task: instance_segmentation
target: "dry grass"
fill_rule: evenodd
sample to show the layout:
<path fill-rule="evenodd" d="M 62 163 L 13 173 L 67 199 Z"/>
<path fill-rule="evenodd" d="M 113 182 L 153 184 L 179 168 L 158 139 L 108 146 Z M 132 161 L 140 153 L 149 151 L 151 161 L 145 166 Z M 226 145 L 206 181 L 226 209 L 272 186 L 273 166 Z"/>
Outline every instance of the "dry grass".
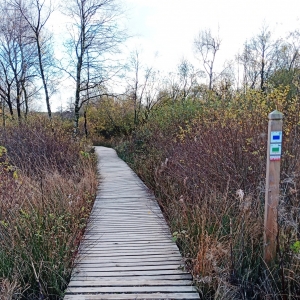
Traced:
<path fill-rule="evenodd" d="M 61 299 L 68 282 L 79 242 L 84 231 L 93 202 L 97 186 L 97 182 L 95 158 L 89 153 L 83 151 L 81 145 L 72 141 L 66 133 L 59 129 L 53 133 L 50 128 L 46 128 L 41 125 L 41 120 L 35 120 L 30 124 L 26 124 L 22 127 L 12 126 L 1 132 L 2 136 L 6 134 L 3 144 L 8 150 L 7 154 L 3 152 L 1 157 L 0 172 L 1 181 L 0 198 L 0 281 L 1 299 Z M 15 152 L 18 143 L 23 145 Z M 27 131 L 27 136 L 23 137 L 25 127 Z"/>

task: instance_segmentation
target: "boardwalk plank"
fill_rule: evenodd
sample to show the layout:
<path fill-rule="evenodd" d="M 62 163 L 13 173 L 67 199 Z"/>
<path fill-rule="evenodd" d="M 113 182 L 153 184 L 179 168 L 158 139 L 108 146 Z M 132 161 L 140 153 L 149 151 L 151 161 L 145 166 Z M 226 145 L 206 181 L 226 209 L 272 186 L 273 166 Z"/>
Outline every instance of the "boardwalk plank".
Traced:
<path fill-rule="evenodd" d="M 187 274 L 189 273 L 176 269 L 172 270 L 160 270 L 132 271 L 118 271 L 110 272 L 92 271 L 90 270 L 86 271 L 82 270 L 78 271 L 79 270 L 74 270 L 75 274 L 77 275 L 84 276 L 88 276 L 86 275 L 93 277 L 97 276 L 102 277 L 111 277 L 128 276 L 132 276 L 157 275 L 176 275 Z"/>
<path fill-rule="evenodd" d="M 126 263 L 131 264 L 136 263 L 136 265 L 141 265 L 146 264 L 144 265 L 158 264 L 165 265 L 176 264 L 183 265 L 184 263 L 183 259 L 170 257 L 168 258 L 160 258 L 162 257 L 155 258 L 151 258 L 145 257 L 138 261 L 135 257 L 118 258 L 114 259 L 115 258 L 103 260 L 101 259 L 96 259 L 95 257 L 83 256 L 81 259 L 81 257 L 77 260 L 76 261 L 76 265 L 79 264 L 95 263 L 96 264 L 118 264 L 116 263 L 124 264 Z"/>
<path fill-rule="evenodd" d="M 90 272 L 88 271 L 95 272 L 101 272 L 128 271 L 136 271 L 157 270 L 170 270 L 179 269 L 177 270 L 183 269 L 183 266 L 179 264 L 165 265 L 154 265 L 148 266 L 144 265 L 126 266 L 113 266 L 115 267 L 109 266 L 110 267 L 102 266 L 97 264 L 96 266 L 92 263 L 88 264 L 80 264 L 74 269 L 76 270 Z"/>
<path fill-rule="evenodd" d="M 125 286 L 117 287 L 113 286 L 109 287 L 96 287 L 92 286 L 88 287 L 69 287 L 67 293 L 67 294 L 82 293 L 124 293 L 126 292 L 135 293 L 139 292 L 144 293 L 162 293 L 171 292 L 173 293 L 178 292 L 183 293 L 192 292 L 196 292 L 196 290 L 194 286 L 182 286 L 179 285 L 175 286 L 142 286 L 144 287 L 136 286 L 129 286 L 131 287 Z"/>
<path fill-rule="evenodd" d="M 99 254 L 101 253 L 95 254 L 94 253 L 88 254 L 84 254 L 84 257 L 97 257 L 102 259 L 109 258 L 109 259 L 116 258 L 130 258 L 141 259 L 145 257 L 162 257 L 160 256 L 162 255 L 157 252 L 153 253 L 155 252 L 142 255 L 144 254 L 138 254 L 134 253 L 126 254 L 120 253 L 122 254 L 110 253 L 112 254 L 106 253 Z M 169 257 L 170 256 L 172 255 L 173 258 L 181 258 L 179 254 L 175 253 L 170 253 Z"/>
<path fill-rule="evenodd" d="M 99 262 L 92 260 L 88 260 L 84 261 L 80 261 L 77 266 L 84 267 L 84 266 L 89 264 L 93 264 L 93 267 L 99 267 L 97 268 L 106 267 L 127 267 L 146 266 L 160 266 L 172 264 L 182 265 L 182 261 L 176 260 L 162 261 L 136 262 L 137 261 L 131 262 Z"/>
<path fill-rule="evenodd" d="M 184 280 L 151 280 L 151 281 L 143 279 L 130 278 L 130 280 L 126 279 L 117 280 L 115 279 L 111 279 L 101 282 L 98 280 L 72 281 L 69 286 L 70 287 L 100 287 L 98 286 L 104 287 L 108 287 L 112 286 L 116 287 L 127 286 L 132 286 L 134 280 L 134 285 L 137 286 L 190 286 L 192 285 L 192 281 Z"/>
<path fill-rule="evenodd" d="M 169 275 L 168 276 L 162 275 L 154 275 L 128 276 L 119 276 L 111 277 L 91 276 L 82 276 L 78 275 L 73 277 L 71 282 L 70 283 L 71 285 L 73 281 L 78 281 L 82 282 L 91 280 L 92 281 L 104 282 L 112 280 L 117 281 L 132 280 L 136 280 L 137 282 L 141 280 L 145 280 L 149 282 L 158 281 L 166 281 L 171 280 L 169 281 L 176 280 L 186 280 L 187 282 L 191 282 L 192 277 L 190 274 L 186 273 L 187 274 L 183 274 Z"/>
<path fill-rule="evenodd" d="M 144 294 L 138 293 L 140 294 L 111 294 L 83 295 L 67 295 L 64 300 L 97 300 L 106 299 L 119 300 L 128 299 L 126 300 L 134 299 L 138 300 L 139 299 L 170 299 L 174 300 L 177 299 L 186 300 L 195 299 L 199 299 L 199 296 L 195 293 L 175 293 L 177 294 L 169 293 Z"/>

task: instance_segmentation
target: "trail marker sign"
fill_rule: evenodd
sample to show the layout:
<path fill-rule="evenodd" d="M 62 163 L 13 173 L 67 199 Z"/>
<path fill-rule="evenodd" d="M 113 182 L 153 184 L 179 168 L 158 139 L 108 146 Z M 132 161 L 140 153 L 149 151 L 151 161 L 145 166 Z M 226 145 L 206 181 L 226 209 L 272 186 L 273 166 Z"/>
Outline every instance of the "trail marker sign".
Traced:
<path fill-rule="evenodd" d="M 272 131 L 271 134 L 271 138 L 270 143 L 282 143 L 282 131 Z"/>
<path fill-rule="evenodd" d="M 278 232 L 278 224 L 277 220 L 278 214 L 279 192 L 280 174 L 280 162 L 282 150 L 282 124 L 283 114 L 276 110 L 269 114 L 268 137 L 267 165 L 266 172 L 266 181 L 265 204 L 264 233 L 264 259 L 267 264 L 271 264 L 276 256 L 276 239 Z"/>

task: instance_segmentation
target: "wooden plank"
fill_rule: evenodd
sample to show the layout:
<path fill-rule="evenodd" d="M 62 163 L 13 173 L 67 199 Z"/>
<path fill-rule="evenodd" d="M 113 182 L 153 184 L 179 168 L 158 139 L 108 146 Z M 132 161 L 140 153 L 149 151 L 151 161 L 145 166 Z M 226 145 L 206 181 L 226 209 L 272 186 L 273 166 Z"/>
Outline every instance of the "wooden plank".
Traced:
<path fill-rule="evenodd" d="M 112 267 L 112 266 L 107 267 L 105 266 L 101 266 L 101 264 L 97 264 L 96 267 L 94 263 L 86 264 L 78 264 L 75 268 L 75 270 L 82 271 L 101 272 L 128 271 L 139 271 L 154 270 L 152 271 L 161 270 L 175 270 L 173 269 L 183 270 L 185 266 L 177 264 L 171 265 L 161 265 L 147 266 L 143 265 L 127 266 L 116 266 Z"/>
<path fill-rule="evenodd" d="M 123 233 L 124 236 L 124 232 L 128 233 L 129 230 L 131 234 L 140 234 L 147 235 L 150 233 L 152 234 L 156 234 L 160 233 L 162 234 L 166 234 L 166 230 L 161 228 L 156 227 L 146 227 L 136 228 L 132 227 L 132 228 L 125 227 L 121 228 L 117 228 L 113 227 L 109 228 L 105 227 L 106 228 L 94 228 L 90 230 L 87 231 L 86 234 L 95 234 L 112 233 L 114 234 L 119 233 Z"/>
<path fill-rule="evenodd" d="M 115 250 L 113 251 L 114 255 L 112 256 L 142 256 L 147 255 L 145 256 L 152 255 L 158 255 L 162 252 L 161 251 L 157 251 L 157 249 L 142 250 L 138 249 L 125 250 L 119 249 L 121 250 Z M 98 252 L 82 253 L 79 255 L 84 256 L 90 256 L 94 253 L 99 254 L 99 257 L 107 256 L 111 257 L 112 255 L 108 252 L 110 251 L 96 251 Z M 167 249 L 163 252 L 166 254 L 170 254 L 170 258 L 171 256 L 172 258 L 174 253 L 175 254 L 174 257 L 180 257 L 178 254 L 177 250 L 174 251 L 174 249 Z"/>
<path fill-rule="evenodd" d="M 90 221 L 92 225 L 96 225 L 98 224 L 102 226 L 108 225 L 110 224 L 123 225 L 121 224 L 129 225 L 131 225 L 129 224 L 138 226 L 142 225 L 161 225 L 161 223 L 162 221 L 157 219 L 149 220 L 143 220 L 143 222 L 140 222 L 140 219 L 134 219 L 130 218 L 126 220 L 122 219 L 122 220 L 117 219 L 113 220 L 110 218 L 105 218 L 107 219 L 101 218 L 103 219 L 99 218 L 97 220 L 93 220 L 93 218 L 90 218 Z"/>
<path fill-rule="evenodd" d="M 112 240 L 119 241 L 125 239 L 124 234 L 114 233 L 97 233 L 99 234 L 94 233 L 96 234 L 89 234 L 84 237 L 88 240 L 92 240 L 107 241 Z M 126 239 L 131 240 L 148 240 L 163 241 L 165 240 L 163 236 L 159 238 L 157 234 L 151 234 L 142 233 L 144 234 L 135 233 L 131 233 L 126 236 Z"/>
<path fill-rule="evenodd" d="M 140 224 L 138 228 L 137 227 L 136 225 L 132 223 L 128 223 L 124 224 L 123 222 L 119 224 L 110 222 L 107 222 L 106 224 L 102 222 L 96 222 L 92 224 L 90 224 L 88 225 L 86 229 L 86 230 L 90 230 L 95 228 L 102 229 L 123 229 L 121 228 L 128 229 L 147 229 L 151 230 L 152 228 L 155 229 L 161 229 L 169 231 L 169 228 L 165 226 L 158 223 L 154 224 Z"/>
<path fill-rule="evenodd" d="M 119 221 L 122 219 L 128 218 L 127 219 L 133 218 L 133 215 L 134 215 L 134 219 L 131 219 L 132 221 L 136 220 L 135 221 L 142 219 L 143 219 L 144 216 L 147 216 L 147 218 L 143 220 L 146 222 L 162 222 L 161 217 L 153 214 L 150 214 L 146 213 L 142 215 L 133 214 L 130 215 L 129 213 L 127 214 L 123 214 L 118 217 L 115 214 L 111 213 L 108 212 L 104 213 L 101 211 L 97 213 L 99 214 L 92 214 L 90 217 L 91 222 L 94 218 L 95 218 L 100 221 L 106 220 L 112 217 L 113 217 L 117 220 L 114 221 Z M 141 224 L 142 225 L 144 222 L 141 223 Z M 100 216 L 97 215 L 100 214 Z M 122 220 L 123 223 L 124 220 Z"/>
<path fill-rule="evenodd" d="M 108 228 L 102 229 L 95 229 L 97 228 L 88 231 L 85 236 L 95 234 L 121 234 L 128 233 L 129 230 L 132 234 L 142 234 L 144 235 L 148 233 L 146 232 L 150 232 L 153 234 L 166 234 L 166 232 L 164 229 L 158 228 L 152 228 L 152 229 L 144 227 L 145 228 L 138 228 L 140 229 L 132 228 L 114 228 L 106 229 Z"/>
<path fill-rule="evenodd" d="M 94 208 L 93 210 L 93 214 L 95 215 L 100 213 L 104 215 L 106 214 L 113 213 L 117 213 L 119 212 L 123 214 L 133 215 L 134 214 L 138 214 L 138 212 L 142 212 L 141 213 L 146 215 L 151 214 L 155 215 L 161 218 L 162 216 L 159 210 L 158 209 L 154 210 L 153 208 L 145 208 L 145 204 L 140 206 L 137 204 L 132 204 L 131 208 L 129 210 L 128 206 L 123 205 L 119 203 L 117 207 L 112 207 L 108 205 Z"/>
<path fill-rule="evenodd" d="M 78 250 L 80 251 L 78 252 L 92 251 L 95 249 L 103 248 L 101 249 L 107 249 L 111 248 L 115 246 L 115 249 L 120 249 L 118 248 L 126 247 L 126 243 L 122 242 L 117 243 L 119 242 L 107 241 L 106 242 L 100 241 L 93 242 L 85 240 L 81 245 Z M 152 247 L 155 247 L 160 245 L 160 243 L 156 241 L 149 243 L 146 241 L 134 241 L 127 244 L 127 247 L 132 247 L 136 246 L 137 248 L 142 246 L 146 246 L 148 245 Z M 171 242 L 162 242 L 161 244 L 166 247 L 170 246 L 170 247 L 174 244 L 170 241 Z M 162 253 L 163 255 L 163 250 Z"/>
<path fill-rule="evenodd" d="M 146 266 L 161 266 L 173 264 L 179 265 L 183 265 L 183 261 L 178 260 L 160 261 L 136 262 L 138 261 L 130 262 L 105 262 L 90 260 L 84 260 L 77 263 L 76 262 L 76 266 L 83 267 L 86 265 L 93 265 L 93 267 L 101 268 L 102 267 L 127 267 Z"/>
<path fill-rule="evenodd" d="M 111 240 L 113 241 L 108 241 L 104 243 L 105 242 L 101 241 L 101 245 L 145 245 L 170 244 L 174 245 L 174 242 L 170 239 L 163 241 L 140 241 L 142 240 L 134 241 L 128 241 L 124 239 L 122 241 L 118 241 L 118 242 Z M 80 246 L 80 248 L 84 247 L 87 248 L 96 246 L 99 243 L 85 240 L 83 240 Z"/>
<path fill-rule="evenodd" d="M 177 246 L 172 240 L 168 240 L 163 242 L 143 241 L 139 241 L 128 243 L 124 240 L 123 242 L 108 242 L 99 244 L 99 243 L 94 244 L 90 244 L 89 248 L 87 244 L 85 248 L 85 249 L 102 248 L 102 249 L 109 248 L 117 249 L 120 248 L 133 248 L 137 249 L 140 248 L 144 248 L 148 249 L 153 247 L 156 248 L 164 248 L 162 249 L 169 248 L 174 248 L 174 250 L 178 250 Z"/>
<path fill-rule="evenodd" d="M 144 293 L 156 293 L 173 292 L 171 293 L 177 292 L 184 293 L 191 292 L 195 292 L 197 291 L 195 287 L 193 286 L 148 286 L 142 287 L 136 286 L 126 287 L 128 286 L 117 287 L 111 286 L 113 287 L 69 287 L 67 290 L 66 294 L 77 293 L 127 293 L 125 292 L 135 293 L 139 292 Z"/>
<path fill-rule="evenodd" d="M 139 280 L 135 278 L 130 278 L 130 280 L 126 279 L 118 280 L 112 279 L 106 280 L 100 283 L 99 280 L 72 281 L 69 286 L 70 287 L 97 287 L 99 286 L 104 287 L 108 287 L 112 286 L 116 287 L 127 286 L 133 286 L 131 285 L 138 286 L 191 286 L 193 281 L 185 280 L 149 280 L 141 279 Z"/>
<path fill-rule="evenodd" d="M 101 215 L 101 217 L 97 218 L 97 222 L 94 224 L 100 224 L 103 226 L 107 221 L 111 223 L 117 222 L 115 223 L 117 224 L 121 224 L 125 223 L 141 225 L 146 224 L 152 224 L 157 225 L 155 224 L 160 224 L 158 219 L 154 216 L 148 216 L 146 220 L 144 216 L 139 216 L 141 217 L 135 216 L 134 218 L 131 216 L 123 216 L 125 217 L 120 216 L 120 218 L 114 217 L 116 218 L 112 218 L 112 216 L 107 216 Z M 93 216 L 91 216 L 90 221 L 90 222 L 94 223 Z"/>
<path fill-rule="evenodd" d="M 98 246 L 102 244 L 105 245 L 107 245 L 111 243 L 115 243 L 120 245 L 123 244 L 124 239 L 118 238 L 116 237 L 115 239 L 111 238 L 108 237 L 110 236 L 104 236 L 101 238 L 92 238 L 86 239 L 84 242 L 84 246 L 85 244 L 88 249 L 88 247 L 92 247 L 98 245 Z M 137 239 L 139 238 L 132 238 L 127 242 L 130 242 L 131 245 L 138 244 L 138 242 L 148 242 L 149 240 L 146 240 L 145 236 L 144 238 Z M 161 242 L 161 243 L 168 242 L 172 242 L 172 240 L 154 239 L 150 239 L 151 243 L 152 242 L 157 244 Z"/>
<path fill-rule="evenodd" d="M 138 261 L 134 258 L 135 259 L 118 259 L 114 260 L 114 259 L 110 260 L 110 259 L 105 260 L 93 259 L 88 258 L 88 259 L 77 260 L 75 264 L 78 265 L 90 264 L 94 264 L 95 266 L 102 265 L 119 265 L 138 266 L 145 265 L 143 266 L 150 265 L 157 265 L 158 263 L 161 265 L 174 264 L 183 265 L 183 261 L 182 260 L 170 259 L 165 261 L 157 259 L 158 260 L 146 258 L 140 261 Z"/>
<path fill-rule="evenodd" d="M 146 244 L 138 243 L 131 243 L 127 245 L 123 243 L 117 243 L 117 244 L 106 242 L 108 243 L 101 243 L 89 244 L 85 243 L 86 248 L 85 246 L 84 248 L 83 246 L 79 248 L 79 253 L 86 253 L 96 251 L 99 249 L 106 251 L 110 251 L 110 249 L 117 249 L 115 250 L 122 249 L 151 249 L 171 249 L 175 251 L 178 251 L 172 243 L 163 243 L 165 244 L 161 245 L 158 243 L 144 243 Z"/>
<path fill-rule="evenodd" d="M 144 257 L 162 257 L 160 253 L 161 252 L 150 252 L 148 253 L 141 254 L 139 253 L 131 253 L 125 254 L 127 253 L 100 253 L 96 254 L 92 253 L 88 254 L 84 254 L 84 257 L 91 257 L 106 258 L 104 257 L 111 258 L 115 258 L 113 257 L 122 258 L 129 258 L 131 257 L 136 259 L 140 259 Z M 177 258 L 181 258 L 181 254 L 175 252 L 170 255 L 164 254 L 165 256 L 170 257 Z"/>
<path fill-rule="evenodd" d="M 134 280 L 138 280 L 136 281 L 143 280 L 150 281 L 157 280 L 161 281 L 162 280 L 185 280 L 191 282 L 192 276 L 188 273 L 184 273 L 186 274 L 166 275 L 154 275 L 128 276 L 119 276 L 110 277 L 92 276 L 86 275 L 88 276 L 82 276 L 78 275 L 72 277 L 72 282 L 71 280 L 70 284 L 74 281 L 78 281 L 82 282 L 86 280 L 89 280 L 101 282 L 105 282 L 111 280 L 115 281 Z"/>
<path fill-rule="evenodd" d="M 135 299 L 153 299 L 151 300 L 158 299 L 174 299 L 189 300 L 196 299 L 200 299 L 198 295 L 194 293 L 162 293 L 140 294 L 133 293 L 135 294 L 111 294 L 83 295 L 66 295 L 64 299 L 67 300 L 99 300 L 104 299 L 119 300 L 128 299 L 126 300 Z"/>
<path fill-rule="evenodd" d="M 157 270 L 137 271 L 118 271 L 112 272 L 90 271 L 90 270 L 87 272 L 82 270 L 78 270 L 74 269 L 74 276 L 80 275 L 81 276 L 88 276 L 86 275 L 93 277 L 99 276 L 100 277 L 110 277 L 131 276 L 135 276 L 152 275 L 156 275 L 154 276 L 161 275 L 171 275 L 186 274 L 190 274 L 188 273 L 177 269 L 171 270 Z"/>
<path fill-rule="evenodd" d="M 137 236 L 129 237 L 122 235 L 124 236 L 115 237 L 107 236 L 101 235 L 103 236 L 92 236 L 88 238 L 88 240 L 93 241 L 100 241 L 101 238 L 101 242 L 108 241 L 121 242 L 125 239 L 128 241 L 137 241 L 141 240 L 148 241 L 156 241 L 158 242 L 169 241 L 167 240 L 172 241 L 171 237 L 161 236 L 147 236 L 147 234 L 143 235 L 145 236 Z"/>
<path fill-rule="evenodd" d="M 171 239 L 170 233 L 163 230 L 160 231 L 160 234 L 156 234 L 156 232 L 146 228 L 144 232 L 138 231 L 135 232 L 133 229 L 132 233 L 129 229 L 127 233 L 129 235 L 136 236 L 143 235 L 151 237 L 155 237 L 160 239 L 163 238 L 167 240 Z M 113 232 L 113 230 L 111 233 L 122 235 L 123 238 L 128 237 L 126 236 L 128 235 L 124 236 L 124 232 L 117 231 Z M 86 232 L 85 236 L 89 235 L 90 231 L 89 231 L 87 232 Z M 96 232 L 97 232 L 95 227 L 93 233 Z M 100 235 L 102 233 L 101 230 L 99 231 Z M 104 231 L 103 233 L 105 233 Z"/>
<path fill-rule="evenodd" d="M 102 219 L 98 218 L 97 220 L 93 220 L 93 218 L 90 218 L 91 225 L 94 226 L 98 225 L 104 228 L 104 226 L 123 226 L 121 225 L 135 226 L 139 227 L 140 226 L 162 226 L 162 228 L 166 228 L 160 223 L 162 222 L 154 218 L 152 219 L 154 220 L 147 219 L 149 220 L 143 220 L 144 218 L 137 219 L 132 217 L 126 218 L 128 219 L 122 218 L 115 218 L 109 217 L 105 219 L 103 217 Z M 142 223 L 141 220 L 142 220 L 144 221 Z"/>
<path fill-rule="evenodd" d="M 91 252 L 93 253 L 89 253 L 79 254 L 77 259 L 75 261 L 79 263 L 84 261 L 85 262 L 89 261 L 100 262 L 104 262 L 111 261 L 109 262 L 128 261 L 126 262 L 136 261 L 137 263 L 148 262 L 146 261 L 151 262 L 160 261 L 158 262 L 178 261 L 182 262 L 183 261 L 181 257 L 177 256 L 167 256 L 163 257 L 159 254 L 155 255 L 151 255 L 150 257 L 146 256 L 130 255 L 132 256 L 120 255 L 116 256 L 116 255 L 111 257 L 107 256 L 102 257 L 95 255 L 98 253 L 94 252 Z"/>
<path fill-rule="evenodd" d="M 91 254 L 96 253 L 102 253 L 113 252 L 122 254 L 123 253 L 127 253 L 131 251 L 133 251 L 137 254 L 148 251 L 156 251 L 158 255 L 159 254 L 165 250 L 168 252 L 173 251 L 171 252 L 175 252 L 179 251 L 173 247 L 166 247 L 166 248 L 157 246 L 159 247 L 149 247 L 149 249 L 145 248 L 134 248 L 123 247 L 125 248 L 120 247 L 116 247 L 115 249 L 110 247 L 108 248 L 96 247 L 92 249 L 88 250 L 83 250 L 79 251 L 79 255 L 82 256 Z"/>
<path fill-rule="evenodd" d="M 169 233 L 164 230 L 151 230 L 139 231 L 140 230 L 135 231 L 134 229 L 131 231 L 127 232 L 126 238 L 128 236 L 144 236 L 146 237 L 151 236 L 156 236 L 160 235 L 168 239 L 170 237 Z M 108 233 L 114 236 L 120 235 L 121 236 L 124 238 L 124 232 L 117 230 L 107 230 L 107 229 L 102 231 L 99 229 L 98 231 L 96 228 L 92 231 L 90 231 L 86 232 L 85 236 L 90 235 L 103 234 Z M 156 234 L 159 232 L 161 234 Z"/>
<path fill-rule="evenodd" d="M 100 209 L 99 210 L 101 213 L 101 217 L 111 216 L 114 217 L 119 218 L 117 219 L 124 217 L 130 217 L 135 216 L 133 217 L 138 217 L 142 218 L 143 216 L 147 216 L 147 218 L 149 214 L 149 217 L 154 218 L 158 215 L 158 216 L 162 216 L 161 215 L 152 211 L 148 210 L 140 211 L 142 210 L 119 210 L 119 211 L 111 209 L 110 210 Z"/>
<path fill-rule="evenodd" d="M 162 215 L 161 211 L 158 205 L 154 203 L 147 200 L 138 200 L 134 202 L 128 202 L 128 198 L 127 200 L 126 198 L 121 200 L 120 199 L 113 202 L 104 201 L 103 199 L 102 199 L 98 201 L 102 201 L 98 203 L 96 202 L 94 208 L 93 206 L 93 210 L 97 210 L 99 209 L 104 211 L 106 210 L 110 211 L 110 210 L 114 209 L 118 211 L 122 210 L 122 207 L 126 212 L 127 210 L 134 211 L 139 210 L 139 209 L 143 211 L 154 211 L 158 213 L 156 214 Z"/>
<path fill-rule="evenodd" d="M 167 230 L 169 233 L 169 229 L 163 226 L 161 226 L 161 224 L 157 222 L 146 222 L 143 224 L 142 224 L 138 221 L 130 221 L 132 222 L 127 221 L 117 222 L 119 221 L 114 222 L 114 220 L 109 220 L 111 221 L 93 222 L 88 225 L 87 229 L 98 228 L 121 228 L 119 227 L 128 228 L 136 228 L 141 226 L 141 228 L 161 228 Z M 112 224 L 113 222 L 113 226 Z"/>
<path fill-rule="evenodd" d="M 91 256 L 93 257 L 80 256 L 77 258 L 76 263 L 92 263 L 92 262 L 96 264 L 99 263 L 105 264 L 110 263 L 116 264 L 117 263 L 126 263 L 130 264 L 132 263 L 141 264 L 146 263 L 144 264 L 151 263 L 163 263 L 167 264 L 172 261 L 178 262 L 179 264 L 183 262 L 182 258 L 176 257 L 171 257 L 165 256 L 167 257 L 161 257 L 157 255 L 157 257 L 139 257 L 139 260 L 135 257 L 124 257 L 122 258 L 118 257 L 114 258 L 110 258 L 108 257 L 104 259 L 102 258 Z"/>
<path fill-rule="evenodd" d="M 89 250 L 87 249 L 83 251 L 80 251 L 80 253 L 88 253 L 92 251 L 93 252 L 99 252 L 120 251 L 127 251 L 134 250 L 138 251 L 149 250 L 157 250 L 161 252 L 164 252 L 161 250 L 167 250 L 178 251 L 178 248 L 172 244 L 163 246 L 159 245 L 139 246 L 139 244 L 135 245 L 128 246 L 124 245 L 118 245 L 110 246 L 100 245 L 93 247 Z"/>

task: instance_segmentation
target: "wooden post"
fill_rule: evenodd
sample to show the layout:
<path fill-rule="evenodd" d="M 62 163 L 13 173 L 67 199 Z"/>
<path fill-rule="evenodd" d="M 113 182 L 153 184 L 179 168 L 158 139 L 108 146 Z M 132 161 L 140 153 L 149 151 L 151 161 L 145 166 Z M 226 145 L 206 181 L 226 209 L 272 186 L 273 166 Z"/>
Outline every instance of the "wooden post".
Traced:
<path fill-rule="evenodd" d="M 268 137 L 266 181 L 265 204 L 264 234 L 264 259 L 267 264 L 271 263 L 275 259 L 276 253 L 276 240 L 278 233 L 278 227 L 277 218 L 278 214 L 279 192 L 280 170 L 280 165 L 282 142 L 282 124 L 283 114 L 276 110 L 269 114 Z"/>

